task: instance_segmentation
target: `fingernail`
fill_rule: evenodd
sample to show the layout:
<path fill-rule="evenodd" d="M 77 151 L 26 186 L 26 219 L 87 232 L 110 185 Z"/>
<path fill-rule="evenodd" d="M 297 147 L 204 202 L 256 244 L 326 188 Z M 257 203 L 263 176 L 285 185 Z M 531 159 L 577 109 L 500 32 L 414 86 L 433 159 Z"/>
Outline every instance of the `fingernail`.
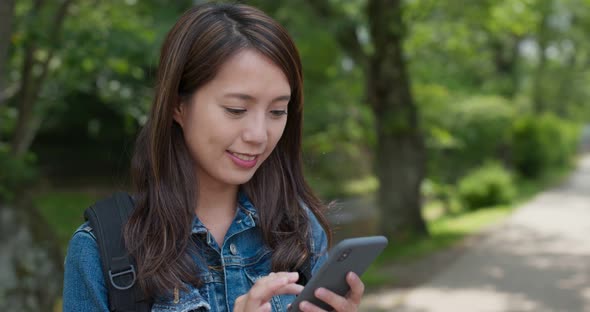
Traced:
<path fill-rule="evenodd" d="M 325 289 L 323 288 L 317 288 L 315 292 L 316 296 L 321 297 L 323 297 L 326 293 Z"/>

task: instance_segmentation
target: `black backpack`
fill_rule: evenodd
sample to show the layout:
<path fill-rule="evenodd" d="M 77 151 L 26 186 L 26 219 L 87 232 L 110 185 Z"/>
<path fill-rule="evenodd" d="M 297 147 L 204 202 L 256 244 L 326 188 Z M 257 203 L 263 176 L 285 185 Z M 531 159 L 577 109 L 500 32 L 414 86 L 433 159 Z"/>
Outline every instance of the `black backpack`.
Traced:
<path fill-rule="evenodd" d="M 136 262 L 126 251 L 122 231 L 123 227 L 134 209 L 134 202 L 128 193 L 118 192 L 107 198 L 99 201 L 85 210 L 84 217 L 89 222 L 97 241 L 101 259 L 103 274 L 108 291 L 109 310 L 125 312 L 134 311 L 151 311 L 153 300 L 143 293 L 137 281 Z M 298 284 L 305 286 L 311 277 L 311 271 L 310 258 L 308 257 L 303 265 L 298 271 L 300 277 Z"/>
<path fill-rule="evenodd" d="M 126 252 L 122 231 L 124 225 L 130 216 L 134 208 L 134 203 L 131 197 L 126 193 L 119 192 L 114 194 L 110 197 L 99 201 L 85 210 L 84 217 L 89 222 L 97 241 L 101 259 L 103 275 L 108 292 L 109 311 L 151 311 L 152 300 L 142 292 L 137 282 L 137 274 L 135 260 Z"/>

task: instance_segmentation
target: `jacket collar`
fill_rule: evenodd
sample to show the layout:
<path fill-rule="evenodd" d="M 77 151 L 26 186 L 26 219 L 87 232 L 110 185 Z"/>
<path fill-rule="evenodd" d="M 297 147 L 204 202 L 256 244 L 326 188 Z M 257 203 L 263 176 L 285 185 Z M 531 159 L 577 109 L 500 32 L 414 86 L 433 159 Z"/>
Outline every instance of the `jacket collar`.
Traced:
<path fill-rule="evenodd" d="M 241 220 L 249 226 L 254 226 L 255 222 L 258 218 L 257 211 L 253 204 L 251 202 L 246 194 L 241 190 L 238 193 L 238 206 L 234 220 Z M 208 232 L 206 227 L 196 215 L 194 215 L 192 225 L 192 234 L 205 234 Z"/>

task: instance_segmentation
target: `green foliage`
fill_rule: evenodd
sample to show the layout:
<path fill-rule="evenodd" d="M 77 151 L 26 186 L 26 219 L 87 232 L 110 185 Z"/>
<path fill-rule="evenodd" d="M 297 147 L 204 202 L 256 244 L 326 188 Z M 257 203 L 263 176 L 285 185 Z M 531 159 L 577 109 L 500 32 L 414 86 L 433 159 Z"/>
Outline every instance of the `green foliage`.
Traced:
<path fill-rule="evenodd" d="M 428 177 L 440 183 L 452 183 L 470 169 L 480 165 L 483 159 L 494 158 L 509 163 L 512 146 L 510 136 L 515 114 L 513 104 L 516 97 L 527 98 L 526 82 L 535 77 L 535 56 L 521 54 L 515 59 L 507 58 L 515 44 L 522 44 L 525 38 L 535 38 L 538 24 L 543 14 L 540 1 L 530 0 L 481 1 L 474 3 L 419 0 L 406 3 L 405 15 L 408 31 L 404 46 L 428 151 Z M 186 0 L 170 3 L 163 0 L 99 2 L 84 0 L 74 2 L 65 19 L 59 44 L 50 43 L 46 30 L 59 3 L 45 3 L 36 20 L 31 14 L 32 1 L 20 0 L 16 2 L 16 15 L 7 84 L 13 90 L 18 86 L 25 42 L 34 41 L 39 49 L 35 55 L 37 61 L 48 58 L 50 48 L 55 48 L 40 98 L 41 108 L 35 113 L 51 117 L 42 118 L 38 147 L 52 145 L 65 134 L 78 133 L 71 155 L 96 155 L 92 163 L 108 157 L 97 153 L 81 151 L 98 142 L 117 148 L 122 145 L 117 138 L 129 142 L 146 117 L 151 97 L 151 87 L 161 40 L 178 16 L 195 2 Z M 372 112 L 365 102 L 366 63 L 339 41 L 343 29 L 355 29 L 362 52 L 370 52 L 371 38 L 367 36 L 368 20 L 364 13 L 365 1 L 334 0 L 321 4 L 302 1 L 279 1 L 257 0 L 247 2 L 263 9 L 282 23 L 296 41 L 305 69 L 305 107 L 304 150 L 306 171 L 311 182 L 325 197 L 337 197 L 375 189 L 357 182 L 371 176 L 373 152 L 376 142 Z M 574 46 L 560 50 L 560 57 L 549 59 L 547 73 L 552 80 L 545 93 L 552 96 L 552 109 L 562 109 L 562 115 L 581 119 L 590 112 L 585 103 L 588 76 L 586 66 L 582 66 L 588 46 L 585 40 L 585 30 L 590 20 L 589 9 L 575 0 L 554 0 L 557 17 L 575 13 L 576 22 L 562 27 L 553 26 L 549 41 L 565 38 Z M 0 112 L 0 141 L 7 141 L 14 124 L 15 109 L 13 104 Z M 506 88 L 515 90 L 514 97 L 502 93 Z M 517 80 L 508 79 L 503 71 L 511 72 Z M 335 14 L 321 14 L 317 6 Z M 40 161 L 49 160 L 48 154 L 40 154 Z M 392 123 L 404 116 L 391 116 Z M 560 99 L 567 100 L 568 105 L 561 105 Z M 513 81 L 525 82 L 520 86 Z"/>
<path fill-rule="evenodd" d="M 37 77 L 44 61 L 49 64 L 46 79 L 40 82 L 41 91 L 35 105 L 34 113 L 42 122 L 39 131 L 68 130 L 64 121 L 79 118 L 69 112 L 74 106 L 85 106 L 85 101 L 74 101 L 72 95 L 87 94 L 91 100 L 99 99 L 101 105 L 117 113 L 118 120 L 130 120 L 132 130 L 144 121 L 151 99 L 152 78 L 159 50 L 159 45 L 165 33 L 180 14 L 192 4 L 188 0 L 171 3 L 158 0 L 136 1 L 73 1 L 64 18 L 62 27 L 53 42 L 48 30 L 52 30 L 54 16 L 61 1 L 43 2 L 39 10 L 34 10 L 31 1 L 16 1 L 13 43 L 7 69 L 7 90 L 16 90 L 22 82 L 21 75 L 26 46 L 34 46 L 34 76 Z M 92 120 L 80 120 L 87 123 Z M 157 18 L 153 13 L 158 11 Z"/>
<path fill-rule="evenodd" d="M 148 108 L 151 102 L 151 89 L 160 44 L 164 35 L 183 11 L 192 5 L 192 1 L 184 0 L 172 3 L 160 0 L 132 1 L 73 1 L 63 20 L 63 26 L 53 41 L 48 34 L 53 24 L 53 18 L 61 2 L 44 1 L 37 11 L 33 10 L 32 1 L 18 0 L 15 9 L 15 23 L 6 76 L 7 106 L 0 106 L 0 142 L 9 142 L 15 128 L 18 104 L 15 93 L 23 82 L 21 76 L 26 46 L 35 46 L 33 75 L 37 77 L 44 61 L 49 62 L 46 78 L 40 82 L 40 91 L 33 110 L 34 120 L 40 120 L 40 125 L 31 149 L 39 155 L 39 167 L 52 178 L 59 177 L 68 171 L 77 173 L 82 178 L 95 177 L 95 172 L 105 175 L 115 171 L 125 172 L 128 162 L 122 154 L 129 153 L 131 143 L 139 126 L 145 122 Z M 98 170 L 88 170 L 88 163 L 93 163 Z M 123 170 L 119 170 L 121 163 L 125 163 Z M 71 166 L 83 162 L 82 166 Z M 97 162 L 106 166 L 96 166 Z"/>
<path fill-rule="evenodd" d="M 421 193 L 424 199 L 423 214 L 426 220 L 431 220 L 436 218 L 441 215 L 453 215 L 462 212 L 462 205 L 458 198 L 456 185 L 451 183 L 437 182 L 430 178 L 428 178 L 423 181 L 421 188 Z"/>
<path fill-rule="evenodd" d="M 460 180 L 458 184 L 458 196 L 464 204 L 466 208 L 471 210 L 486 207 L 510 203 L 515 197 L 516 191 L 512 176 L 503 166 L 496 162 L 490 162 L 474 170 L 469 173 Z"/>
<path fill-rule="evenodd" d="M 513 161 L 516 168 L 519 173 L 526 177 L 533 178 L 540 176 L 544 171 L 550 168 L 564 166 L 568 165 L 577 149 L 579 142 L 579 126 L 575 123 L 561 119 L 554 115 L 550 114 L 546 114 L 539 116 L 525 116 L 518 119 L 515 123 L 513 129 Z"/>
<path fill-rule="evenodd" d="M 303 149 L 306 176 L 314 189 L 324 198 L 336 198 L 354 195 L 361 191 L 374 189 L 374 183 L 365 183 L 365 178 L 371 174 L 371 149 L 374 145 L 373 118 L 370 107 L 363 102 L 363 69 L 352 60 L 340 46 L 334 34 L 345 20 L 323 20 L 316 18 L 310 6 L 296 2 L 280 2 L 255 1 L 255 4 L 263 4 L 269 14 L 286 26 L 295 41 L 302 59 L 304 71 L 305 99 Z M 358 5 L 350 1 L 342 1 L 343 12 L 358 12 L 348 7 Z"/>
<path fill-rule="evenodd" d="M 13 128 L 16 122 L 17 110 L 13 108 L 6 106 L 0 106 L 0 142 L 6 137 L 7 139 Z"/>
<path fill-rule="evenodd" d="M 10 154 L 10 150 L 6 144 L 0 143 L 0 201 L 10 201 L 14 199 L 16 192 L 20 191 L 29 186 L 37 175 L 36 168 L 34 167 L 35 161 L 34 155 L 29 153 L 22 157 L 16 158 Z"/>
<path fill-rule="evenodd" d="M 497 96 L 474 96 L 458 102 L 450 107 L 446 117 L 447 126 L 457 139 L 461 142 L 459 152 L 464 161 L 469 164 L 474 164 L 492 155 L 492 157 L 501 153 L 500 149 L 508 143 L 510 132 L 510 126 L 515 115 L 515 113 L 510 102 L 504 98 Z"/>
<path fill-rule="evenodd" d="M 503 97 L 495 96 L 471 96 L 463 99 L 441 104 L 428 105 L 427 101 L 420 103 L 425 120 L 430 121 L 425 124 L 426 130 L 426 141 L 430 156 L 428 167 L 433 177 L 448 182 L 453 182 L 470 169 L 480 165 L 483 159 L 494 158 L 501 160 L 506 158 L 510 140 L 510 131 L 515 112 L 510 102 Z"/>
<path fill-rule="evenodd" d="M 517 36 L 527 35 L 537 24 L 540 18 L 539 13 L 535 8 L 536 0 L 520 0 L 516 1 L 512 0 L 499 1 L 489 9 L 489 18 L 486 22 L 486 27 L 495 33 L 504 33 L 513 34 Z"/>

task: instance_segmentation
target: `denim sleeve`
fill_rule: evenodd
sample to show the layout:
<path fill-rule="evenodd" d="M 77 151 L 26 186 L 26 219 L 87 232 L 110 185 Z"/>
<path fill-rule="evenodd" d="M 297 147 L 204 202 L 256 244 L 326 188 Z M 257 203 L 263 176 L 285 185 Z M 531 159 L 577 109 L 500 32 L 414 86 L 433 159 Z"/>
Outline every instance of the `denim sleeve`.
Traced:
<path fill-rule="evenodd" d="M 97 243 L 91 233 L 80 228 L 73 236 L 69 243 L 65 263 L 63 298 L 63 312 L 78 311 L 109 311 L 108 306 L 107 292 L 103 278 L 99 253 Z"/>

